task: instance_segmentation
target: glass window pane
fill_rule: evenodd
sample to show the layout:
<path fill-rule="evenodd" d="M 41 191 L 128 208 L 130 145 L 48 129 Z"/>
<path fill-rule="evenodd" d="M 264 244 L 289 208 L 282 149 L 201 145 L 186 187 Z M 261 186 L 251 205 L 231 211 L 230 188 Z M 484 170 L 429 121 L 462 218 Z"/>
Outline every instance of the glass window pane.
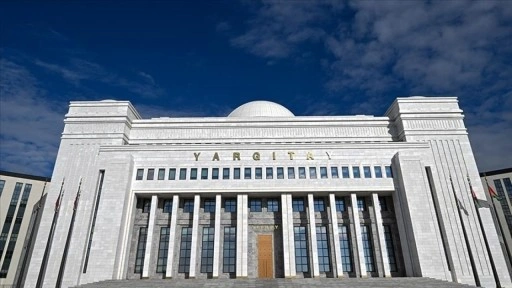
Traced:
<path fill-rule="evenodd" d="M 385 166 L 386 176 L 388 178 L 393 178 L 393 174 L 392 171 L 391 166 Z"/>
<path fill-rule="evenodd" d="M 349 169 L 349 167 L 347 166 L 343 166 L 342 169 L 342 177 L 345 178 L 350 178 Z"/>
<path fill-rule="evenodd" d="M 185 168 L 180 168 L 180 173 L 179 180 L 186 180 L 187 169 Z"/>
<path fill-rule="evenodd" d="M 339 178 L 338 171 L 338 167 L 331 167 L 331 178 L 335 179 L 338 178 Z"/>
<path fill-rule="evenodd" d="M 154 169 L 148 169 L 147 180 L 153 180 L 154 178 Z"/>
<path fill-rule="evenodd" d="M 144 169 L 137 169 L 136 181 L 137 180 L 143 180 Z"/>
<path fill-rule="evenodd" d="M 212 168 L 212 179 L 219 179 L 219 168 Z"/>
<path fill-rule="evenodd" d="M 320 167 L 320 174 L 322 179 L 328 178 L 327 171 L 327 167 Z"/>
<path fill-rule="evenodd" d="M 171 180 L 175 180 L 176 176 L 176 169 L 174 168 L 170 168 L 169 171 L 169 175 L 168 179 Z"/>
<path fill-rule="evenodd" d="M 277 179 L 284 179 L 284 168 L 282 167 L 277 167 Z"/>
<path fill-rule="evenodd" d="M 295 179 L 295 168 L 293 167 L 288 167 L 288 179 Z"/>
<path fill-rule="evenodd" d="M 260 167 L 256 167 L 255 170 L 255 179 L 262 179 L 262 168 Z"/>
<path fill-rule="evenodd" d="M 160 168 L 158 171 L 158 180 L 164 180 L 165 176 L 165 170 L 164 168 Z"/>
<path fill-rule="evenodd" d="M 353 171 L 353 177 L 356 178 L 360 178 L 360 171 L 359 167 L 355 166 L 352 167 Z"/>
<path fill-rule="evenodd" d="M 223 179 L 230 179 L 230 168 L 223 168 Z"/>
<path fill-rule="evenodd" d="M 273 179 L 273 167 L 267 167 L 266 170 L 266 179 Z"/>
<path fill-rule="evenodd" d="M 234 168 L 234 179 L 240 179 L 240 168 Z"/>
<path fill-rule="evenodd" d="M 252 168 L 248 167 L 244 169 L 244 179 L 249 179 L 253 178 L 251 176 L 251 169 Z"/>
<path fill-rule="evenodd" d="M 366 178 L 371 178 L 371 170 L 370 166 L 363 166 L 364 176 Z"/>
<path fill-rule="evenodd" d="M 278 212 L 279 210 L 279 200 L 277 199 L 267 199 L 267 211 L 270 212 Z"/>
<path fill-rule="evenodd" d="M 197 168 L 191 168 L 190 175 L 190 179 L 192 180 L 196 180 L 197 178 Z"/>
<path fill-rule="evenodd" d="M 202 168 L 201 171 L 201 179 L 204 180 L 208 179 L 208 168 Z"/>
<path fill-rule="evenodd" d="M 309 167 L 310 180 L 311 179 L 315 179 L 317 178 L 317 174 L 316 167 Z"/>

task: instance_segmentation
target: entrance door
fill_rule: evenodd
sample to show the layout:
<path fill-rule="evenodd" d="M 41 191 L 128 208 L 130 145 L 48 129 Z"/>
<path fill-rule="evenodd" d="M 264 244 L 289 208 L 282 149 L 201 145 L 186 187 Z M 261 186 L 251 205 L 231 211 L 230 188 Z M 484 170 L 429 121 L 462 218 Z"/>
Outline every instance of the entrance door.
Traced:
<path fill-rule="evenodd" d="M 258 274 L 259 278 L 273 278 L 273 250 L 272 235 L 258 235 Z"/>

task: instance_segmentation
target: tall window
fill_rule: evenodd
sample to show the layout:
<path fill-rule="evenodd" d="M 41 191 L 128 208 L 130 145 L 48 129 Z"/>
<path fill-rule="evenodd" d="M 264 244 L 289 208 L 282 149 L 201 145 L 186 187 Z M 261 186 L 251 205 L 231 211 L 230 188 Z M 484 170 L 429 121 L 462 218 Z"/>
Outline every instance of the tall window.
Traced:
<path fill-rule="evenodd" d="M 169 227 L 161 227 L 160 232 L 160 238 L 158 256 L 156 272 L 159 273 L 166 273 L 167 258 L 169 242 Z"/>
<path fill-rule="evenodd" d="M 230 177 L 230 168 L 223 168 L 223 179 L 229 179 Z"/>
<path fill-rule="evenodd" d="M 147 180 L 152 180 L 154 179 L 154 175 L 155 169 L 148 169 Z"/>
<path fill-rule="evenodd" d="M 307 242 L 306 227 L 300 226 L 294 226 L 294 238 L 295 250 L 296 272 L 309 272 L 308 263 L 308 255 Z"/>
<path fill-rule="evenodd" d="M 149 213 L 151 208 L 151 199 L 141 199 L 142 203 L 143 203 L 142 210 L 143 213 Z"/>
<path fill-rule="evenodd" d="M 192 228 L 190 227 L 182 227 L 181 242 L 178 270 L 179 273 L 188 273 L 190 268 L 191 247 L 192 237 Z"/>
<path fill-rule="evenodd" d="M 0 180 L 0 197 L 2 194 L 5 183 L 5 180 Z M 137 180 L 141 180 L 142 178 L 141 179 L 137 179 Z"/>
<path fill-rule="evenodd" d="M 317 179 L 317 174 L 316 167 L 309 167 L 310 180 L 311 179 Z"/>
<path fill-rule="evenodd" d="M 338 178 L 339 178 L 338 171 L 338 167 L 331 167 L 331 178 L 335 179 Z"/>
<path fill-rule="evenodd" d="M 172 200 L 170 199 L 165 199 L 163 202 L 163 212 L 166 213 L 172 213 Z"/>
<path fill-rule="evenodd" d="M 234 168 L 234 179 L 240 179 L 240 175 L 241 171 L 240 173 L 240 168 Z"/>
<path fill-rule="evenodd" d="M 223 273 L 232 273 L 236 272 L 236 227 L 224 227 L 223 256 Z"/>
<path fill-rule="evenodd" d="M 382 171 L 380 166 L 375 166 L 374 169 L 375 177 L 378 178 L 382 178 Z"/>
<path fill-rule="evenodd" d="M 304 212 L 305 209 L 304 204 L 304 199 L 302 198 L 293 198 L 292 201 L 292 208 L 293 212 Z"/>
<path fill-rule="evenodd" d="M 359 167 L 355 166 L 352 167 L 353 171 L 353 177 L 356 178 L 360 178 L 360 171 Z"/>
<path fill-rule="evenodd" d="M 327 229 L 326 226 L 317 226 L 316 228 L 317 240 L 317 246 L 319 266 L 319 271 L 322 272 L 330 272 L 330 258 L 328 241 L 329 241 L 327 233 Z"/>
<path fill-rule="evenodd" d="M 317 212 L 324 212 L 325 210 L 325 203 L 323 198 L 314 198 L 314 211 Z"/>
<path fill-rule="evenodd" d="M 343 166 L 342 169 L 342 177 L 345 178 L 350 178 L 349 169 L 349 167 L 345 166 Z"/>
<path fill-rule="evenodd" d="M 369 166 L 363 166 L 364 176 L 366 178 L 371 178 L 371 167 Z"/>
<path fill-rule="evenodd" d="M 143 180 L 144 170 L 145 169 L 137 169 L 136 180 Z"/>
<path fill-rule="evenodd" d="M 164 180 L 165 176 L 165 168 L 160 168 L 158 171 L 158 180 Z"/>
<path fill-rule="evenodd" d="M 366 207 L 365 198 L 363 197 L 357 197 L 357 201 L 358 211 L 366 211 Z"/>
<path fill-rule="evenodd" d="M 266 170 L 266 179 L 273 179 L 273 167 L 267 167 Z"/>
<path fill-rule="evenodd" d="M 236 199 L 225 199 L 224 204 L 225 212 L 236 212 L 237 205 L 236 200 Z"/>
<path fill-rule="evenodd" d="M 386 197 L 382 196 L 380 196 L 379 198 L 378 196 L 380 208 L 381 211 L 388 211 L 387 203 L 386 201 Z"/>
<path fill-rule="evenodd" d="M 288 179 L 295 179 L 295 168 L 293 167 L 288 167 Z"/>
<path fill-rule="evenodd" d="M 386 176 L 388 178 L 393 178 L 393 175 L 391 166 L 385 166 Z"/>
<path fill-rule="evenodd" d="M 250 199 L 250 211 L 253 212 L 261 212 L 262 210 L 262 200 L 260 199 Z"/>
<path fill-rule="evenodd" d="M 214 227 L 203 227 L 202 247 L 201 258 L 201 273 L 209 273 L 213 272 L 213 265 L 214 243 Z"/>
<path fill-rule="evenodd" d="M 204 212 L 207 213 L 214 213 L 216 208 L 216 204 L 215 199 L 205 199 L 204 202 Z"/>
<path fill-rule="evenodd" d="M 387 250 L 388 258 L 391 273 L 392 272 L 396 272 L 397 270 L 397 266 L 394 249 L 393 241 L 392 237 L 391 228 L 389 225 L 384 225 L 384 236 Z"/>
<path fill-rule="evenodd" d="M 180 168 L 180 171 L 179 180 L 186 180 L 187 169 L 185 168 Z"/>
<path fill-rule="evenodd" d="M 277 167 L 277 179 L 284 179 L 284 168 L 282 167 Z"/>
<path fill-rule="evenodd" d="M 196 180 L 197 178 L 197 168 L 191 168 L 190 173 L 190 180 Z"/>
<path fill-rule="evenodd" d="M 144 260 L 145 250 L 146 246 L 147 232 L 147 227 L 140 227 L 139 234 L 139 239 L 137 247 L 135 264 L 135 268 L 134 273 L 142 273 L 142 271 Z"/>
<path fill-rule="evenodd" d="M 212 179 L 216 180 L 219 179 L 219 168 L 212 168 Z"/>
<path fill-rule="evenodd" d="M 335 198 L 336 210 L 338 212 L 345 212 L 346 210 L 345 199 L 340 197 Z"/>
<path fill-rule="evenodd" d="M 366 269 L 369 272 L 373 272 L 375 271 L 374 267 L 373 252 L 373 247 L 372 242 L 371 233 L 369 225 L 361 225 L 361 231 L 363 246 L 364 257 L 365 261 Z"/>
<path fill-rule="evenodd" d="M 252 178 L 251 173 L 251 169 L 252 168 L 248 167 L 244 169 L 244 179 L 250 179 Z"/>
<path fill-rule="evenodd" d="M 320 175 L 322 179 L 328 178 L 327 173 L 327 167 L 320 167 Z"/>
<path fill-rule="evenodd" d="M 193 213 L 194 209 L 194 200 L 192 199 L 184 199 L 183 202 L 183 212 L 186 213 Z"/>
<path fill-rule="evenodd" d="M 201 171 L 201 179 L 204 180 L 208 179 L 208 168 L 202 168 Z"/>
<path fill-rule="evenodd" d="M 278 212 L 279 210 L 279 200 L 275 198 L 270 198 L 268 199 L 267 200 L 267 212 Z"/>
<path fill-rule="evenodd" d="M 348 227 L 349 226 L 340 224 L 339 227 L 339 237 L 341 253 L 343 271 L 346 272 L 352 272 L 352 259 L 351 250 L 350 239 Z"/>
<path fill-rule="evenodd" d="M 11 199 L 10 203 L 5 220 L 0 236 L 0 257 L 1 257 L 4 251 L 5 245 L 7 241 L 8 234 L 13 221 L 14 215 L 19 199 L 23 185 L 23 183 L 17 182 L 14 189 Z"/>
<path fill-rule="evenodd" d="M 168 179 L 171 180 L 175 180 L 176 178 L 176 169 L 174 168 L 170 168 L 169 171 L 169 175 Z"/>
<path fill-rule="evenodd" d="M 299 179 L 306 179 L 306 171 L 305 167 L 300 167 L 298 168 L 299 172 Z"/>
<path fill-rule="evenodd" d="M 262 179 L 262 168 L 260 167 L 256 167 L 255 170 L 255 179 Z"/>

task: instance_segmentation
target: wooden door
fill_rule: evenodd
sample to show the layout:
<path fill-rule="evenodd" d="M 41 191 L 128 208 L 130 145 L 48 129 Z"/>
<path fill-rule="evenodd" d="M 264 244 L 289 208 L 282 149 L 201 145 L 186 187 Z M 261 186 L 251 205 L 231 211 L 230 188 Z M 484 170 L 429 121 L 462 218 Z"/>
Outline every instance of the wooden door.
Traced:
<path fill-rule="evenodd" d="M 259 278 L 273 278 L 273 248 L 272 235 L 258 235 L 258 274 Z"/>

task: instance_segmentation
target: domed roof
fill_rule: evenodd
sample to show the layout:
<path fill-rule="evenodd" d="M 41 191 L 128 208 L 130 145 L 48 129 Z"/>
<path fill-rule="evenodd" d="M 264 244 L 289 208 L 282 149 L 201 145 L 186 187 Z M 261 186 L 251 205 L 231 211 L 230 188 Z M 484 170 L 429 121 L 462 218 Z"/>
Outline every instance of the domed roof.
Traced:
<path fill-rule="evenodd" d="M 267 101 L 253 101 L 244 104 L 240 106 L 231 112 L 227 117 L 293 117 L 294 114 L 282 105 L 273 102 Z"/>

